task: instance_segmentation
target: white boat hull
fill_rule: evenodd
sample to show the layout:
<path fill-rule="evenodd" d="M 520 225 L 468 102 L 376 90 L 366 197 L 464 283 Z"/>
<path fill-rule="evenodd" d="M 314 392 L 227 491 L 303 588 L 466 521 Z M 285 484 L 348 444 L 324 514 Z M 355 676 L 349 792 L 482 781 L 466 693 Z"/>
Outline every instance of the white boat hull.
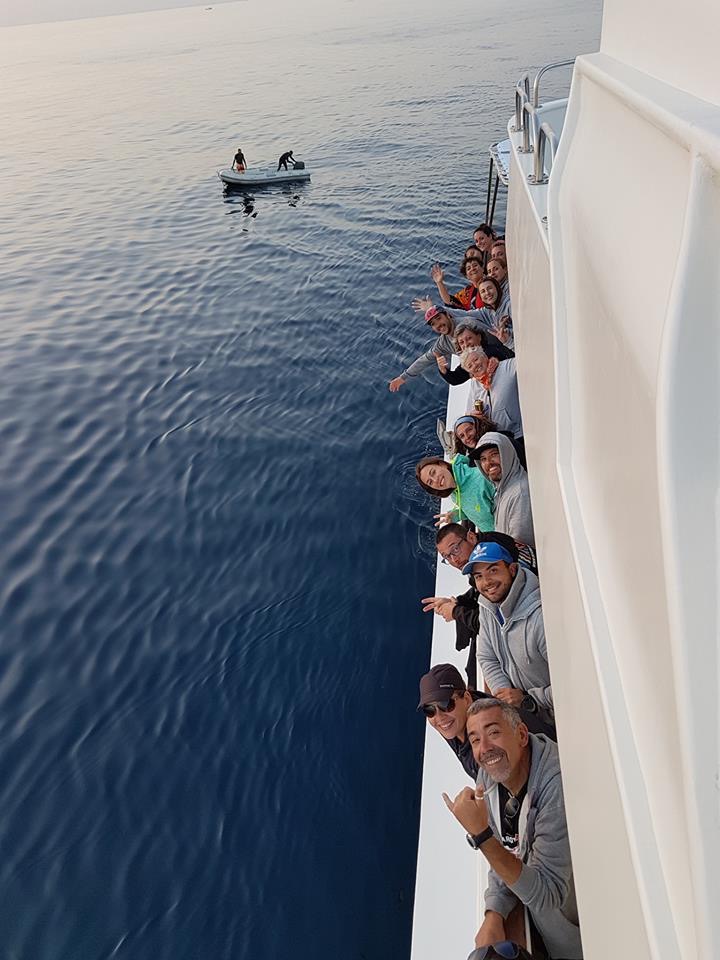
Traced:
<path fill-rule="evenodd" d="M 229 186 L 240 187 L 252 187 L 308 181 L 310 180 L 310 171 L 306 169 L 299 170 L 293 169 L 279 171 L 269 168 L 248 168 L 245 172 L 241 173 L 230 168 L 218 169 L 218 176 L 222 182 Z"/>

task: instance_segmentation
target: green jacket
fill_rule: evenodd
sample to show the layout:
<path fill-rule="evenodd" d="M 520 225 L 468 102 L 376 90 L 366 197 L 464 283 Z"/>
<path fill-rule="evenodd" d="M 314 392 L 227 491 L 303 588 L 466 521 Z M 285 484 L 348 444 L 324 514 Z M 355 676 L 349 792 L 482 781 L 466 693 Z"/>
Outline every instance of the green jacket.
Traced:
<path fill-rule="evenodd" d="M 494 530 L 493 508 L 494 502 L 494 486 L 477 467 L 471 466 L 468 457 L 462 454 L 457 454 L 450 463 L 457 486 L 451 495 L 457 506 L 458 519 L 467 518 L 481 531 L 485 532 Z"/>

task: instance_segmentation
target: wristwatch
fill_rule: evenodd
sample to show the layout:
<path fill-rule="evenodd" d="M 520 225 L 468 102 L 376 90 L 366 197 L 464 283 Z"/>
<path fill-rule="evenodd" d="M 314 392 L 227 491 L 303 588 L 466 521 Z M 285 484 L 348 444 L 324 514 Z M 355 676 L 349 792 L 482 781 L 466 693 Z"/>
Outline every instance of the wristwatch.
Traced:
<path fill-rule="evenodd" d="M 489 825 L 484 831 L 477 835 L 466 834 L 466 838 L 469 845 L 475 850 L 479 850 L 482 844 L 494 836 L 492 828 Z"/>
<path fill-rule="evenodd" d="M 533 713 L 537 713 L 538 705 L 534 699 L 530 695 L 526 694 L 522 699 L 520 703 L 520 708 L 526 711 Z"/>

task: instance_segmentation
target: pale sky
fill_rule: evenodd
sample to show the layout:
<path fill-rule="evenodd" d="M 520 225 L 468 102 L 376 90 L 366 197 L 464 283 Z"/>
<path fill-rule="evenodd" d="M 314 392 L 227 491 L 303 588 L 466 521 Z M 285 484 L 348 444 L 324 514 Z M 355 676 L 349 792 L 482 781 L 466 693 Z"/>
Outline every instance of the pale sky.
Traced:
<path fill-rule="evenodd" d="M 153 0 L 0 0 L 0 26 L 12 26 L 27 23 L 35 23 L 150 11 L 169 8 L 197 6 L 213 6 L 233 0 Z"/>

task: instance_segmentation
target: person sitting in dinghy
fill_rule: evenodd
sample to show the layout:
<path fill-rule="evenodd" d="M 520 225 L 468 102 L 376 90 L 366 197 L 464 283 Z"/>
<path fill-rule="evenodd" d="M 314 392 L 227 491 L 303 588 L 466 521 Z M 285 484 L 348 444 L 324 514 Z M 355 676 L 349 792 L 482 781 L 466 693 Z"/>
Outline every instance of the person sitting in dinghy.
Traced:
<path fill-rule="evenodd" d="M 239 146 L 233 160 L 232 168 L 237 172 L 242 173 L 246 171 L 247 167 L 246 161 L 242 150 Z"/>

